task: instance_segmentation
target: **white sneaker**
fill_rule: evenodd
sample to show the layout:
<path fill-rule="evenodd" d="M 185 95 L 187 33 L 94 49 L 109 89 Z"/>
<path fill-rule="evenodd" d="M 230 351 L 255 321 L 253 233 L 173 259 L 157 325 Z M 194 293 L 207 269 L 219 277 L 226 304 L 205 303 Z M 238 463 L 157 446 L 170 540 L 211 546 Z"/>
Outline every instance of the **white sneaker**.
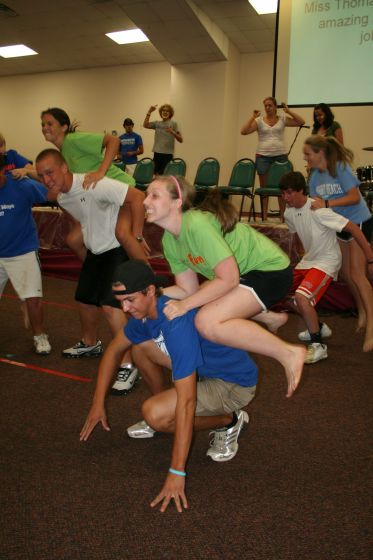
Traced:
<path fill-rule="evenodd" d="M 127 433 L 129 437 L 139 439 L 152 438 L 156 432 L 143 420 L 142 420 L 127 428 Z"/>
<path fill-rule="evenodd" d="M 321 338 L 324 339 L 329 337 L 332 335 L 332 331 L 328 326 L 326 323 L 322 323 L 321 330 L 320 329 L 321 334 Z M 310 342 L 311 340 L 310 334 L 308 330 L 304 330 L 306 331 L 299 332 L 298 335 L 298 339 L 302 341 L 303 342 Z"/>
<path fill-rule="evenodd" d="M 36 353 L 42 355 L 46 355 L 50 353 L 51 351 L 51 346 L 48 339 L 48 335 L 44 333 L 37 335 L 33 336 L 35 351 Z"/>
<path fill-rule="evenodd" d="M 111 394 L 120 396 L 126 394 L 131 391 L 135 383 L 139 376 L 138 369 L 134 367 L 130 364 L 118 367 L 117 378 L 110 390 Z"/>
<path fill-rule="evenodd" d="M 306 356 L 304 362 L 306 364 L 315 363 L 328 357 L 327 351 L 327 347 L 325 344 L 317 343 L 311 343 L 307 348 Z"/>
<path fill-rule="evenodd" d="M 237 422 L 233 427 L 226 429 L 218 429 L 211 432 L 214 436 L 210 443 L 210 446 L 206 453 L 212 460 L 219 462 L 229 461 L 235 457 L 239 447 L 237 441 L 244 424 L 249 422 L 249 416 L 245 411 L 241 410 L 236 411 L 237 417 Z"/>
<path fill-rule="evenodd" d="M 62 351 L 62 356 L 68 358 L 96 357 L 100 357 L 103 352 L 103 348 L 102 344 L 99 339 L 94 345 L 86 345 L 83 341 L 79 341 L 78 343 L 71 347 Z"/>

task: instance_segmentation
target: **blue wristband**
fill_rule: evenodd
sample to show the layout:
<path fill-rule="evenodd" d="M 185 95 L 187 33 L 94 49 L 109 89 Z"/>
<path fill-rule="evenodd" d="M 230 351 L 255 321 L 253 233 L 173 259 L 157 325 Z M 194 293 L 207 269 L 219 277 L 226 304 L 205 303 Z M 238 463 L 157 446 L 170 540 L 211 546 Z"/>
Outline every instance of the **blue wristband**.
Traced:
<path fill-rule="evenodd" d="M 174 468 L 169 468 L 169 472 L 172 474 L 184 477 L 186 476 L 186 472 L 181 471 L 173 469 Z"/>

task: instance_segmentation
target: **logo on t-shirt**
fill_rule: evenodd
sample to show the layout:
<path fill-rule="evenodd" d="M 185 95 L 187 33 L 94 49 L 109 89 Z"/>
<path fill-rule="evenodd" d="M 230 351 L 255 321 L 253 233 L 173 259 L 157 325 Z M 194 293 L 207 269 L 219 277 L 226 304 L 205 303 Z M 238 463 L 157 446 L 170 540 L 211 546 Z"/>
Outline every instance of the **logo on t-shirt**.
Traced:
<path fill-rule="evenodd" d="M 195 256 L 195 257 L 191 254 L 189 253 L 187 257 L 188 257 L 189 261 L 194 265 L 202 264 L 206 261 L 205 260 L 202 256 Z"/>
<path fill-rule="evenodd" d="M 160 331 L 160 333 L 158 337 L 154 339 L 154 341 L 157 346 L 162 352 L 168 356 L 169 356 L 169 353 L 167 349 L 164 337 L 162 331 Z"/>

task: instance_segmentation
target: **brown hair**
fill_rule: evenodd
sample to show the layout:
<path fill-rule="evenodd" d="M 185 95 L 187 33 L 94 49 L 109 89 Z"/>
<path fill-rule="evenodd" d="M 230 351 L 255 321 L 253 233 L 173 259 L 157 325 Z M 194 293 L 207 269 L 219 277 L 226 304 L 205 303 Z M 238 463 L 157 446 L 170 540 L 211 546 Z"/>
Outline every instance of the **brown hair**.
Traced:
<path fill-rule="evenodd" d="M 306 193 L 307 188 L 305 178 L 301 172 L 293 171 L 294 172 L 289 172 L 283 175 L 280 180 L 279 187 L 283 191 L 288 189 L 292 189 L 293 191 Z"/>
<path fill-rule="evenodd" d="M 211 190 L 197 208 L 200 210 L 214 214 L 220 223 L 223 235 L 224 235 L 232 231 L 238 222 L 238 213 L 234 205 L 223 197 L 218 187 Z"/>
<path fill-rule="evenodd" d="M 52 156 L 57 163 L 61 165 L 65 163 L 66 165 L 66 161 L 65 159 L 59 150 L 51 148 L 47 148 L 40 152 L 37 156 L 34 163 L 38 163 L 47 157 Z"/>
<path fill-rule="evenodd" d="M 194 186 L 189 183 L 184 177 L 177 175 L 171 176 L 165 175 L 155 176 L 155 180 L 162 182 L 164 184 L 172 199 L 180 199 L 180 195 L 181 193 L 182 205 L 181 209 L 183 213 L 193 207 L 193 202 L 196 194 Z M 180 189 L 179 192 L 178 185 Z"/>
<path fill-rule="evenodd" d="M 41 118 L 47 114 L 49 114 L 53 116 L 61 126 L 67 125 L 67 128 L 65 134 L 71 133 L 75 132 L 80 123 L 76 121 L 71 122 L 69 117 L 67 113 L 62 109 L 55 107 L 53 108 L 49 108 L 41 112 Z"/>
<path fill-rule="evenodd" d="M 209 212 L 215 215 L 220 223 L 223 235 L 233 230 L 238 220 L 238 214 L 236 209 L 233 204 L 223 198 L 217 186 L 210 191 L 203 201 L 195 208 L 204 212 Z M 181 211 L 185 212 L 193 208 L 193 204 L 196 192 L 195 187 L 188 182 L 185 178 L 177 175 L 173 176 L 162 175 L 164 176 L 156 176 L 155 180 L 162 182 L 164 184 L 172 199 L 179 199 L 181 193 L 182 202 Z"/>
<path fill-rule="evenodd" d="M 327 163 L 327 167 L 331 176 L 336 177 L 336 170 L 337 162 L 341 162 L 345 164 L 352 165 L 353 161 L 353 152 L 341 144 L 338 140 L 333 137 L 326 137 L 319 135 L 312 135 L 305 140 L 305 145 L 308 145 L 316 154 L 323 150 Z"/>
<path fill-rule="evenodd" d="M 160 106 L 159 111 L 160 116 L 163 110 L 165 109 L 169 111 L 170 113 L 170 118 L 172 118 L 174 114 L 174 110 L 172 106 L 169 104 L 164 104 Z"/>

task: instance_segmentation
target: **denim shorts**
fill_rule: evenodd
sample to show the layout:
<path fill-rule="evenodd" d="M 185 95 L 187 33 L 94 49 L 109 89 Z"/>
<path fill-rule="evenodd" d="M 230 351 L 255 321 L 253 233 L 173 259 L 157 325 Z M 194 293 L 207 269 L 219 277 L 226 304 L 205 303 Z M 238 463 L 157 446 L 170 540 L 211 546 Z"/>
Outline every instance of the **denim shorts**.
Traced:
<path fill-rule="evenodd" d="M 288 161 L 288 157 L 287 154 L 275 156 L 264 156 L 256 153 L 256 158 L 255 162 L 257 173 L 260 175 L 264 175 L 268 172 L 270 167 L 272 163 L 277 162 L 283 163 Z"/>

